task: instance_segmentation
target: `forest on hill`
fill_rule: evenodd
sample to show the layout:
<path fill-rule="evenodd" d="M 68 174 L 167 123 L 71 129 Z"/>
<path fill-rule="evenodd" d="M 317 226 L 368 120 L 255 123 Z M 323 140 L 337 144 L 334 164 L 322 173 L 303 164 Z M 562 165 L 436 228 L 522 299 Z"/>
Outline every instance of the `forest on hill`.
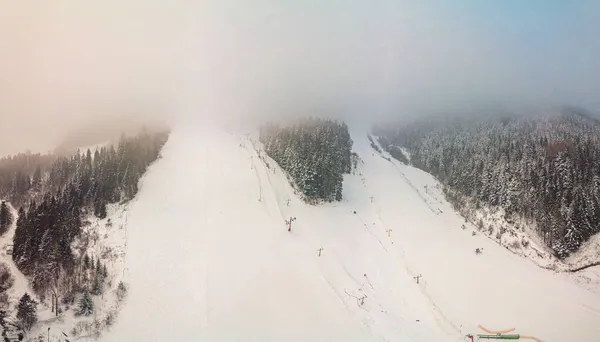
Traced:
<path fill-rule="evenodd" d="M 579 249 L 581 245 L 600 230 L 600 123 L 582 112 L 565 110 L 559 114 L 532 116 L 507 116 L 499 118 L 461 118 L 433 121 L 418 121 L 408 124 L 374 128 L 374 133 L 387 151 L 403 148 L 409 152 L 412 165 L 432 174 L 444 185 L 447 198 L 458 208 L 488 206 L 504 209 L 507 217 L 516 216 L 524 219 L 532 225 L 545 244 L 551 248 L 558 257 L 562 258 Z"/>
<path fill-rule="evenodd" d="M 12 257 L 19 270 L 29 279 L 31 287 L 42 301 L 51 298 L 52 310 L 58 314 L 60 307 L 73 304 L 77 294 L 84 294 L 84 299 L 92 295 L 102 295 L 107 277 L 107 269 L 98 257 L 77 253 L 72 248 L 73 243 L 79 236 L 87 218 L 93 215 L 99 218 L 105 218 L 107 214 L 107 205 L 113 203 L 123 203 L 132 199 L 138 191 L 138 183 L 148 166 L 158 158 L 161 149 L 168 138 L 168 132 L 149 132 L 144 131 L 135 136 L 122 136 L 117 145 L 102 146 L 94 150 L 79 151 L 68 156 L 58 155 L 23 154 L 0 159 L 0 194 L 18 208 L 18 213 L 13 241 Z M 12 222 L 13 217 L 4 218 L 6 211 L 4 201 L 0 209 L 0 223 L 1 233 L 5 233 L 7 220 Z M 35 315 L 35 301 L 30 297 L 24 298 L 22 305 Z M 21 321 L 25 320 L 23 327 L 34 325 L 32 316 L 17 318 Z"/>
<path fill-rule="evenodd" d="M 342 200 L 343 195 L 343 174 L 350 173 L 352 168 L 352 147 L 353 143 L 346 124 L 326 119 L 311 118 L 300 120 L 291 125 L 283 126 L 271 123 L 261 128 L 260 133 L 260 141 L 264 144 L 266 153 L 286 171 L 293 183 L 309 202 L 324 200 L 329 202 Z"/>

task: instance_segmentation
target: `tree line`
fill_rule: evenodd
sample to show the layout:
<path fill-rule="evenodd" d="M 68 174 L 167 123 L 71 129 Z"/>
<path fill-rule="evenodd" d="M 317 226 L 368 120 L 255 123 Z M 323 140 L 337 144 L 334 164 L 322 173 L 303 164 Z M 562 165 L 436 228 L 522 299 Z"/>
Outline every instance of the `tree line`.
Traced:
<path fill-rule="evenodd" d="M 150 133 L 143 131 L 139 135 L 131 137 L 122 136 L 116 146 L 105 146 L 92 151 L 78 152 L 69 156 L 54 156 L 50 164 L 39 163 L 14 171 L 12 191 L 19 188 L 25 192 L 8 192 L 12 195 L 29 196 L 20 199 L 25 203 L 19 209 L 13 241 L 12 257 L 19 270 L 29 278 L 32 287 L 41 300 L 50 294 L 52 298 L 52 309 L 59 313 L 59 298 L 65 303 L 73 300 L 75 293 L 102 294 L 107 276 L 107 270 L 100 260 L 93 261 L 88 255 L 76 256 L 71 246 L 75 239 L 79 236 L 86 217 L 92 214 L 100 218 L 107 217 L 107 205 L 113 203 L 123 203 L 133 198 L 138 190 L 138 182 L 150 164 L 158 158 L 161 149 L 168 137 L 168 132 Z M 3 225 L 3 206 L 0 206 L 0 230 Z M 14 186 L 22 178 L 25 185 L 21 188 Z M 30 191 L 33 186 L 43 189 L 42 193 Z M 27 300 L 23 308 L 36 306 Z M 0 171 L 3 165 L 0 161 Z"/>
<path fill-rule="evenodd" d="M 403 147 L 411 152 L 411 164 L 432 174 L 444 185 L 447 198 L 461 209 L 467 206 L 477 208 L 483 205 L 504 209 L 508 217 L 513 216 L 525 219 L 559 258 L 563 258 L 575 251 L 594 234 L 600 231 L 600 123 L 583 112 L 570 109 L 554 115 L 532 116 L 509 116 L 498 118 L 461 118 L 433 121 L 421 121 L 390 127 L 376 127 L 374 131 L 383 147 L 389 151 L 398 147 Z"/>
<path fill-rule="evenodd" d="M 352 164 L 352 147 L 353 143 L 346 124 L 331 120 L 311 118 L 299 120 L 290 125 L 284 126 L 272 123 L 263 126 L 260 131 L 260 140 L 264 145 L 267 154 L 285 170 L 301 193 L 310 201 L 322 200 L 327 201 L 341 200 L 343 191 L 343 174 L 351 172 Z"/>

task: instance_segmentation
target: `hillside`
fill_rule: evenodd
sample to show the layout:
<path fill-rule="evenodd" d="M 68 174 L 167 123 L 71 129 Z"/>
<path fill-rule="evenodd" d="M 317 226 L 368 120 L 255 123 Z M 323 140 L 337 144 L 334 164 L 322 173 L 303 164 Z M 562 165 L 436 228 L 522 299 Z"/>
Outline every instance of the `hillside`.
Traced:
<path fill-rule="evenodd" d="M 473 236 L 474 226 L 465 222 L 444 199 L 437 181 L 430 175 L 375 151 L 367 138 L 366 129 L 356 129 L 351 136 L 360 161 L 354 174 L 344 175 L 343 200 L 316 206 L 304 203 L 290 184 L 284 171 L 265 154 L 255 135 L 248 136 L 243 132 L 226 133 L 215 127 L 200 129 L 175 127 L 162 152 L 163 157 L 151 167 L 129 212 L 125 278 L 131 290 L 118 322 L 102 341 L 145 341 L 152 340 L 243 341 L 463 341 L 465 333 L 478 333 L 477 324 L 496 329 L 516 327 L 518 333 L 537 336 L 547 342 L 596 341 L 600 333 L 597 323 L 600 307 L 597 282 L 584 289 L 580 278 L 548 271 L 512 254 L 481 234 Z M 474 254 L 476 247 L 485 250 L 479 255 Z M 290 218 L 295 218 L 288 232 Z"/>
<path fill-rule="evenodd" d="M 402 147 L 410 154 L 412 165 L 432 174 L 444 185 L 445 195 L 465 217 L 477 224 L 482 231 L 489 231 L 500 241 L 508 232 L 513 236 L 529 231 L 556 256 L 563 259 L 575 252 L 591 237 L 600 231 L 600 124 L 595 120 L 572 111 L 566 111 L 560 114 L 543 116 L 457 119 L 444 121 L 417 122 L 376 129 L 380 141 L 387 151 Z M 482 210 L 501 214 L 504 223 L 498 227 L 492 227 L 481 219 Z M 527 247 L 526 245 L 518 246 L 516 241 L 514 248 Z"/>
<path fill-rule="evenodd" d="M 3 332 L 16 327 L 31 340 L 36 339 L 41 327 L 51 326 L 69 331 L 73 338 L 83 334 L 94 335 L 114 321 L 125 284 L 116 281 L 123 255 L 123 220 L 128 201 L 134 198 L 138 190 L 138 184 L 148 165 L 156 160 L 168 134 L 143 132 L 133 137 L 122 136 L 118 144 L 98 147 L 95 151 L 76 152 L 65 156 L 22 154 L 0 160 L 0 175 L 7 175 L 0 184 L 0 194 L 7 197 L 0 207 L 0 248 L 3 252 L 2 269 L 3 290 L 0 294 L 0 324 Z M 15 279 L 13 288 L 7 280 Z"/>
<path fill-rule="evenodd" d="M 260 141 L 264 144 L 267 155 L 275 161 L 285 171 L 292 183 L 308 202 L 329 201 L 340 201 L 343 196 L 343 175 L 349 173 L 352 168 L 352 141 L 346 124 L 324 119 L 305 119 L 282 127 L 274 123 L 263 126 L 260 131 Z"/>

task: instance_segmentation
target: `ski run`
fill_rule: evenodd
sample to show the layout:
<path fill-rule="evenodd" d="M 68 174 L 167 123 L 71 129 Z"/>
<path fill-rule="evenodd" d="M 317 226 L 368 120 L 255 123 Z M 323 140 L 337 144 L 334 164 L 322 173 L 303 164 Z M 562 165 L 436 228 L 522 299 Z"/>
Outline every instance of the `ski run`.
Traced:
<path fill-rule="evenodd" d="M 302 203 L 278 165 L 267 157 L 254 135 L 213 128 L 175 127 L 157 162 L 151 166 L 141 182 L 141 190 L 127 208 L 125 258 L 119 272 L 130 290 L 115 325 L 101 337 L 101 341 L 410 341 L 464 341 L 467 334 L 484 333 L 477 325 L 496 330 L 515 328 L 514 333 L 533 336 L 547 342 L 600 342 L 600 291 L 595 287 L 584 288 L 577 277 L 543 269 L 524 257 L 515 255 L 482 234 L 472 235 L 476 227 L 466 223 L 443 198 L 437 182 L 427 173 L 382 157 L 369 146 L 366 129 L 353 131 L 354 149 L 361 159 L 356 170 L 344 179 L 344 199 L 340 202 L 315 206 Z M 587 269 L 590 279 L 597 277 L 598 267 Z"/>

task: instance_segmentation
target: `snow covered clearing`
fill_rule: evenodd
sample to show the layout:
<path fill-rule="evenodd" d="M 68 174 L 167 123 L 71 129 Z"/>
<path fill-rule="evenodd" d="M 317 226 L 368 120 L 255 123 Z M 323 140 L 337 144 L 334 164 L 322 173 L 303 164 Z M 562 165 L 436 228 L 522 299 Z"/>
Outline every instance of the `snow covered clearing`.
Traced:
<path fill-rule="evenodd" d="M 125 281 L 129 286 L 129 294 L 116 325 L 102 337 L 104 341 L 413 341 L 462 341 L 466 333 L 478 333 L 477 324 L 493 329 L 517 328 L 516 333 L 536 336 L 547 342 L 591 342 L 600 340 L 600 296 L 579 286 L 573 279 L 538 267 L 526 259 L 513 254 L 481 234 L 472 237 L 473 228 L 461 230 L 464 221 L 441 196 L 430 196 L 423 188 L 434 189 L 436 182 L 429 174 L 392 160 L 385 160 L 369 146 L 366 131 L 357 131 L 353 136 L 356 151 L 362 159 L 356 174 L 346 176 L 344 182 L 344 201 L 311 207 L 300 200 L 280 169 L 243 134 L 226 133 L 216 129 L 175 128 L 162 152 L 163 158 L 149 168 L 139 192 L 128 211 Z M 289 232 L 285 221 L 294 218 Z M 475 248 L 483 248 L 483 254 L 475 255 Z"/>

